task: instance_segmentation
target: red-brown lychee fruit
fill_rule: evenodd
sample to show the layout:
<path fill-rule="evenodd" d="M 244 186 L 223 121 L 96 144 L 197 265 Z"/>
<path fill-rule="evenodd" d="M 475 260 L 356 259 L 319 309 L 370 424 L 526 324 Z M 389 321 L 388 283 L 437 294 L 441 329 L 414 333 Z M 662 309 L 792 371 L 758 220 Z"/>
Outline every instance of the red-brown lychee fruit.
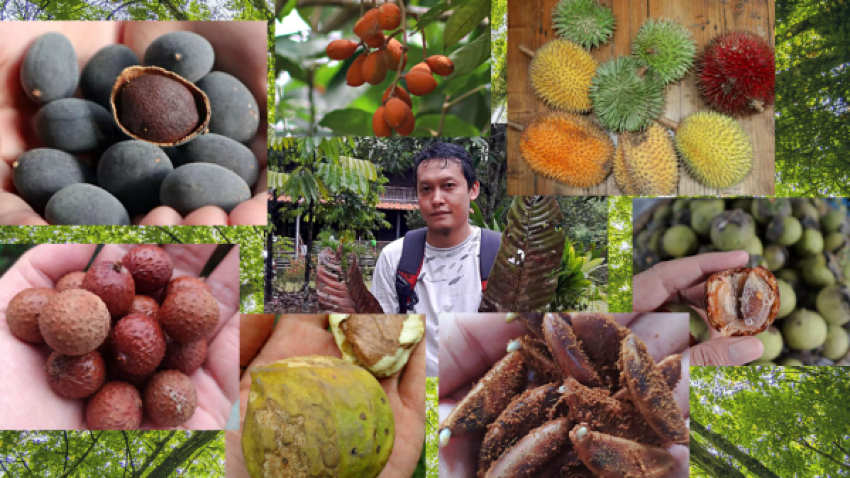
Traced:
<path fill-rule="evenodd" d="M 98 348 L 108 335 L 111 324 L 110 316 L 107 307 L 99 297 L 89 291 L 81 289 L 69 289 L 56 294 L 45 304 L 39 319 L 39 328 L 47 344 L 55 351 L 67 355 L 80 356 Z"/>
<path fill-rule="evenodd" d="M 195 372 L 205 361 L 207 354 L 207 344 L 205 340 L 189 343 L 183 343 L 172 341 L 167 344 L 165 356 L 160 365 L 160 369 L 165 370 L 177 370 L 188 376 Z"/>
<path fill-rule="evenodd" d="M 128 383 L 118 381 L 114 381 L 106 384 L 94 395 L 88 401 L 85 411 L 85 418 L 88 429 L 95 430 L 129 430 L 138 428 L 142 420 L 143 406 L 140 393 L 134 386 Z"/>
<path fill-rule="evenodd" d="M 759 36 L 746 32 L 728 32 L 714 39 L 707 47 L 698 61 L 696 77 L 698 89 L 702 98 L 711 108 L 726 114 L 736 116 L 748 115 L 761 112 L 774 103 L 775 91 L 775 51 Z"/>
<path fill-rule="evenodd" d="M 193 416 L 197 406 L 196 390 L 190 379 L 180 371 L 174 370 L 165 370 L 154 375 L 145 387 L 144 398 L 144 409 L 154 422 L 161 426 L 174 427 L 186 422 Z"/>
<path fill-rule="evenodd" d="M 134 298 L 127 315 L 139 314 L 148 316 L 158 321 L 159 306 L 158 302 L 149 296 L 143 295 L 136 295 Z"/>
<path fill-rule="evenodd" d="M 187 343 L 205 339 L 214 331 L 219 321 L 220 311 L 217 301 L 212 295 L 204 291 L 193 289 L 187 289 L 178 291 L 168 296 L 160 309 L 159 320 L 164 331 L 175 341 Z"/>
<path fill-rule="evenodd" d="M 163 300 L 172 294 L 180 290 L 191 289 L 203 290 L 211 294 L 212 292 L 208 285 L 203 280 L 189 276 L 182 276 L 173 279 L 169 282 L 165 292 Z"/>
<path fill-rule="evenodd" d="M 50 298 L 57 294 L 56 290 L 44 288 L 29 288 L 17 293 L 10 301 L 6 310 L 6 320 L 12 334 L 23 341 L 34 344 L 44 343 L 44 339 L 39 328 L 39 318 L 43 308 Z"/>
<path fill-rule="evenodd" d="M 128 252 L 122 259 L 122 263 L 130 272 L 135 283 L 136 291 L 142 294 L 151 293 L 162 287 L 166 286 L 170 280 L 173 272 L 173 266 L 171 258 L 162 248 L 154 245 L 141 245 Z"/>
<path fill-rule="evenodd" d="M 103 359 L 98 351 L 92 351 L 80 356 L 68 356 L 54 351 L 48 358 L 45 369 L 49 385 L 58 395 L 68 398 L 84 398 L 96 392 L 104 384 L 106 377 L 106 367 Z"/>
<path fill-rule="evenodd" d="M 102 261 L 94 264 L 87 272 L 82 283 L 82 288 L 98 296 L 105 304 L 112 318 L 116 320 L 126 315 L 129 310 L 135 295 L 135 284 L 129 270 L 119 261 Z"/>
<path fill-rule="evenodd" d="M 78 289 L 82 288 L 82 281 L 85 276 L 85 272 L 81 271 L 74 271 L 76 272 L 71 272 L 62 277 L 54 286 L 54 289 L 58 292 L 65 290 L 74 288 Z"/>
<path fill-rule="evenodd" d="M 127 315 L 118 321 L 112 334 L 112 353 L 120 367 L 125 371 L 132 374 L 144 374 L 156 369 L 164 357 L 166 346 L 165 336 L 156 320 L 144 315 Z"/>

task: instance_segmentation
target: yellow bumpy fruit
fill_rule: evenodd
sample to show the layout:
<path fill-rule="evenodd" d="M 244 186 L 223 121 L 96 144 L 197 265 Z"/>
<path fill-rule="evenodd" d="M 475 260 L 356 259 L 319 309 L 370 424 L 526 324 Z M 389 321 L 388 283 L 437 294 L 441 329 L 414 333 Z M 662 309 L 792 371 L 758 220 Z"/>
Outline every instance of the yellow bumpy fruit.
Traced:
<path fill-rule="evenodd" d="M 671 138 L 666 128 L 656 123 L 652 123 L 646 131 L 627 133 L 620 136 L 624 151 L 624 157 L 627 170 L 639 194 L 653 196 L 674 195 L 678 180 L 678 162 Z"/>
<path fill-rule="evenodd" d="M 711 188 L 724 189 L 740 184 L 752 169 L 754 156 L 753 149 L 748 136 L 741 126 L 734 118 L 714 112 L 699 112 L 686 117 L 681 123 L 676 133 L 675 142 L 676 149 L 684 162 L 689 173 L 696 181 Z"/>
<path fill-rule="evenodd" d="M 549 106 L 569 112 L 588 112 L 592 107 L 589 95 L 589 89 L 598 65 L 597 61 L 582 47 L 568 40 L 556 39 L 548 42 L 537 50 L 529 68 L 529 74 L 534 93 Z"/>

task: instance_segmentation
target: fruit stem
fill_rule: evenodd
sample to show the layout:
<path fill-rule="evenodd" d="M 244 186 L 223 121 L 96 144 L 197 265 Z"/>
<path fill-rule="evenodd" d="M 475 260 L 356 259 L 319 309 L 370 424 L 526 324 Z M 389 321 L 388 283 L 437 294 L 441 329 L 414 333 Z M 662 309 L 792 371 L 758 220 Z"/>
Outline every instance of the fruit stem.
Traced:
<path fill-rule="evenodd" d="M 656 121 L 660 124 L 666 127 L 672 129 L 675 133 L 679 127 L 680 124 L 669 119 L 664 117 L 659 117 Z"/>
<path fill-rule="evenodd" d="M 518 47 L 520 51 L 530 58 L 534 58 L 535 56 L 535 52 L 523 45 L 519 45 Z"/>
<path fill-rule="evenodd" d="M 522 132 L 524 130 L 524 126 L 522 124 L 515 122 L 511 121 L 507 121 L 508 126 L 513 128 L 518 131 Z"/>
<path fill-rule="evenodd" d="M 637 73 L 636 73 L 638 77 L 643 78 L 645 74 L 648 70 L 648 67 L 646 66 L 642 66 L 642 67 L 638 69 Z"/>
<path fill-rule="evenodd" d="M 756 111 L 760 113 L 764 112 L 765 108 L 764 107 L 764 102 L 755 100 L 757 101 L 752 101 L 752 106 Z"/>
<path fill-rule="evenodd" d="M 113 268 L 116 272 L 120 272 L 123 266 L 122 261 L 120 260 L 118 260 L 113 263 Z"/>
<path fill-rule="evenodd" d="M 405 59 L 406 53 L 409 49 L 407 44 L 406 23 L 406 11 L 404 1 L 400 1 L 398 4 L 400 9 L 401 21 L 400 28 L 391 34 L 390 38 L 400 32 L 402 33 L 402 47 L 398 69 L 396 71 L 396 75 L 392 83 L 391 83 L 389 99 L 395 96 L 395 89 L 399 81 L 403 76 L 403 69 L 405 65 Z M 386 44 L 389 45 L 389 38 L 386 38 Z"/>

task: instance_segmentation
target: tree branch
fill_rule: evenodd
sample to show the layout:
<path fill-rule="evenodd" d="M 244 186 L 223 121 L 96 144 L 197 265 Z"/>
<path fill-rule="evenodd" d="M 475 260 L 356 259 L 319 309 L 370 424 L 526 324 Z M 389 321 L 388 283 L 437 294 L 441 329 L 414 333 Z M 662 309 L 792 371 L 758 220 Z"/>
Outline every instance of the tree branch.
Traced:
<path fill-rule="evenodd" d="M 71 468 L 62 474 L 60 478 L 66 478 L 84 461 L 86 457 L 91 451 L 94 447 L 101 436 L 102 436 L 103 432 L 96 437 L 95 439 L 93 433 L 92 434 L 93 442 L 86 451 L 76 462 Z"/>
<path fill-rule="evenodd" d="M 172 430 L 166 437 L 156 444 L 156 446 L 150 456 L 148 456 L 144 464 L 140 468 L 137 476 L 142 476 L 147 469 L 153 462 L 167 443 L 170 441 L 176 432 L 177 431 Z"/>
<path fill-rule="evenodd" d="M 183 240 L 182 242 L 178 237 L 168 230 L 166 229 L 162 226 L 155 226 L 159 229 L 173 238 L 175 242 L 179 244 L 183 244 Z"/>
<path fill-rule="evenodd" d="M 129 446 L 129 443 L 126 430 L 122 432 L 124 439 L 128 457 L 131 470 L 131 476 L 135 477 L 135 468 L 132 455 L 132 452 Z M 125 468 L 126 471 L 126 465 Z"/>
<path fill-rule="evenodd" d="M 139 0 L 132 0 L 120 5 L 111 12 L 106 18 L 106 20 L 111 20 L 115 14 L 116 13 L 121 9 L 134 3 L 138 3 Z"/>

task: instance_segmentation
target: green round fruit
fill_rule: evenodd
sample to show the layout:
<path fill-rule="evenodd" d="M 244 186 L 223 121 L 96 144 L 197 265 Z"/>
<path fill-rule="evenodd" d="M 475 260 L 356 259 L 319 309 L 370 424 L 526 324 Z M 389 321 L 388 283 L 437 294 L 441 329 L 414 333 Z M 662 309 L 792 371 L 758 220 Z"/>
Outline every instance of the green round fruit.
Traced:
<path fill-rule="evenodd" d="M 824 234 L 830 234 L 838 231 L 847 218 L 846 212 L 836 209 L 831 210 L 821 217 L 820 222 Z"/>
<path fill-rule="evenodd" d="M 828 326 L 827 336 L 823 347 L 822 354 L 825 357 L 832 360 L 838 360 L 845 356 L 850 348 L 850 335 L 848 335 L 848 331 L 837 325 L 832 324 Z"/>
<path fill-rule="evenodd" d="M 796 293 L 789 283 L 782 279 L 777 278 L 777 284 L 780 297 L 780 307 L 776 318 L 782 318 L 786 317 L 792 313 L 796 306 Z"/>
<path fill-rule="evenodd" d="M 681 225 L 677 225 L 667 230 L 663 237 L 663 249 L 665 253 L 672 257 L 678 258 L 686 256 L 693 253 L 697 248 L 699 244 L 697 237 L 693 230 L 687 226 Z"/>
<path fill-rule="evenodd" d="M 663 252 L 662 245 L 662 240 L 665 233 L 667 229 L 661 228 L 655 230 L 650 234 L 648 244 L 649 249 L 657 254 L 661 254 Z"/>
<path fill-rule="evenodd" d="M 746 243 L 742 249 L 746 251 L 751 255 L 763 256 L 764 251 L 763 248 L 762 243 L 758 236 L 753 235 Z"/>
<path fill-rule="evenodd" d="M 706 208 L 710 211 L 714 211 L 715 215 L 722 213 L 726 208 L 724 199 L 704 198 L 698 198 L 692 200 L 689 205 L 691 212 L 695 212 L 699 208 Z"/>
<path fill-rule="evenodd" d="M 692 210 L 691 221 L 691 226 L 695 232 L 701 235 L 708 235 L 710 231 L 713 219 L 722 211 L 718 212 L 709 204 L 705 204 L 701 206 L 698 206 Z"/>
<path fill-rule="evenodd" d="M 744 211 L 750 211 L 753 200 L 748 198 L 735 198 L 731 203 L 729 209 L 740 209 Z"/>
<path fill-rule="evenodd" d="M 319 356 L 289 358 L 267 366 L 254 368 L 251 372 L 251 386 L 242 435 L 242 448 L 248 473 L 253 478 L 297 476 L 301 477 L 374 478 L 383 470 L 392 452 L 395 432 L 393 413 L 387 396 L 377 380 L 366 370 L 341 359 Z"/>
<path fill-rule="evenodd" d="M 687 198 L 678 198 L 672 202 L 672 209 L 673 213 L 677 213 L 683 210 L 689 209 L 690 207 L 691 200 Z"/>
<path fill-rule="evenodd" d="M 831 324 L 842 325 L 850 321 L 850 288 L 843 284 L 835 284 L 824 288 L 818 293 L 816 301 L 816 307 L 819 313 L 823 316 L 825 320 Z"/>
<path fill-rule="evenodd" d="M 759 361 L 766 361 L 773 360 L 781 354 L 783 345 L 782 335 L 776 327 L 770 326 L 768 329 L 756 335 L 756 336 L 763 344 L 764 351 Z"/>
<path fill-rule="evenodd" d="M 764 249 L 764 256 L 767 261 L 769 270 L 773 272 L 783 268 L 788 257 L 788 251 L 782 246 L 775 244 L 773 244 Z"/>
<path fill-rule="evenodd" d="M 789 357 L 781 360 L 778 363 L 779 366 L 804 366 L 804 363 L 798 359 Z"/>
<path fill-rule="evenodd" d="M 767 225 L 766 238 L 771 241 L 783 246 L 789 246 L 793 245 L 799 241 L 803 233 L 802 225 L 798 219 L 794 217 L 789 216 L 774 219 Z"/>
<path fill-rule="evenodd" d="M 825 237 L 824 242 L 824 250 L 830 252 L 834 252 L 841 248 L 845 244 L 847 240 L 847 235 L 840 232 L 832 232 Z"/>
<path fill-rule="evenodd" d="M 792 209 L 790 202 L 787 198 L 760 198 L 752 200 L 751 207 L 750 212 L 755 220 L 760 223 L 766 223 L 774 218 L 790 216 Z"/>
<path fill-rule="evenodd" d="M 790 348 L 800 350 L 812 350 L 820 346 L 825 342 L 828 329 L 826 321 L 818 313 L 804 309 L 799 309 L 786 318 L 783 327 L 783 337 L 786 343 Z"/>
<path fill-rule="evenodd" d="M 792 203 L 793 215 L 801 221 L 805 219 L 817 222 L 819 219 L 820 215 L 816 207 L 807 200 L 805 199 L 795 203 Z"/>
<path fill-rule="evenodd" d="M 804 256 L 814 254 L 818 254 L 822 252 L 824 247 L 824 238 L 820 231 L 813 229 L 806 229 L 803 233 L 799 241 L 795 245 L 795 251 L 800 255 Z"/>
<path fill-rule="evenodd" d="M 801 268 L 802 275 L 805 282 L 811 286 L 817 288 L 821 288 L 835 284 L 836 278 L 832 271 L 825 265 L 813 264 L 809 264 Z"/>
<path fill-rule="evenodd" d="M 714 218 L 710 233 L 712 243 L 720 250 L 725 251 L 742 250 L 755 235 L 755 225 L 753 220 L 749 214 L 740 210 L 734 210 L 732 211 L 725 211 Z"/>
<path fill-rule="evenodd" d="M 800 282 L 800 276 L 796 269 L 792 269 L 788 267 L 781 269 L 774 274 L 777 279 L 781 279 L 788 283 L 792 288 L 796 288 Z"/>

